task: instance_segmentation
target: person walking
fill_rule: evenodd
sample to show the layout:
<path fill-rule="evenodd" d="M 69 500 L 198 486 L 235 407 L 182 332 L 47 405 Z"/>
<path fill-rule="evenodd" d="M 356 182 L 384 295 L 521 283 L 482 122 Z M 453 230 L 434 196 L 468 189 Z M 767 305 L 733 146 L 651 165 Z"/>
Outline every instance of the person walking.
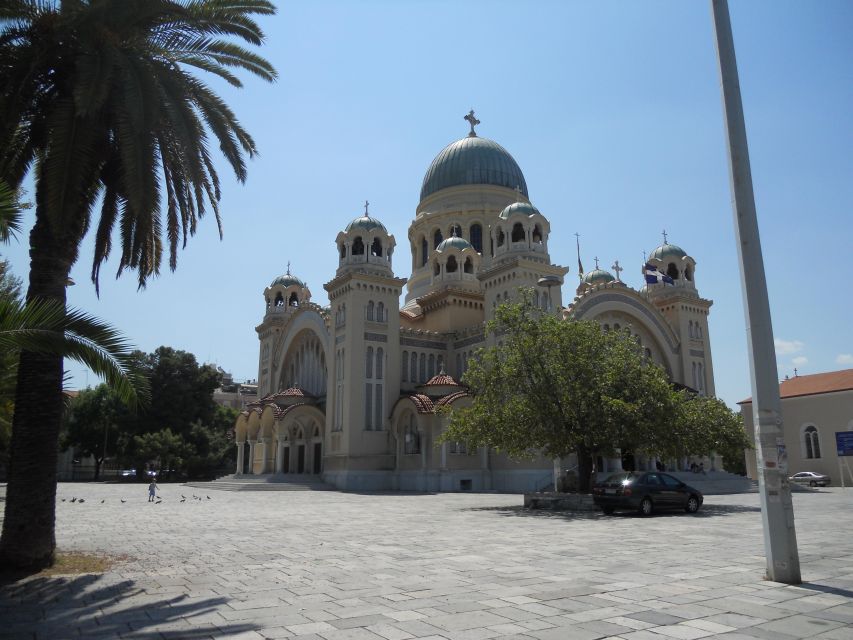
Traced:
<path fill-rule="evenodd" d="M 156 482 L 156 477 L 151 479 L 148 489 L 148 501 L 153 502 L 156 496 L 156 492 L 158 489 Z"/>

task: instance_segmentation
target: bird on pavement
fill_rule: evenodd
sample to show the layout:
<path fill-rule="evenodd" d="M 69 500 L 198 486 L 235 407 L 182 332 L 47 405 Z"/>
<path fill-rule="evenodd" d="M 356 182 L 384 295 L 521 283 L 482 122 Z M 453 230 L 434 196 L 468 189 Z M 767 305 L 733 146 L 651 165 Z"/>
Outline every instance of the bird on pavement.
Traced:
<path fill-rule="evenodd" d="M 186 498 L 181 497 L 183 498 L 179 501 L 182 503 L 184 503 L 186 500 Z"/>
<path fill-rule="evenodd" d="M 209 501 L 211 499 L 210 496 L 206 496 L 206 497 Z"/>
<path fill-rule="evenodd" d="M 162 498 L 158 498 L 156 502 L 154 503 L 156 504 L 160 504 L 162 502 Z"/>
<path fill-rule="evenodd" d="M 186 496 L 182 494 L 181 493 L 181 498 L 185 500 L 186 498 Z"/>
<path fill-rule="evenodd" d="M 105 499 L 102 499 L 101 502 L 102 505 L 105 501 Z"/>
<path fill-rule="evenodd" d="M 74 496 L 71 500 L 72 503 L 76 502 L 77 500 L 76 496 L 75 498 Z"/>
<path fill-rule="evenodd" d="M 120 503 L 126 503 L 126 500 L 122 498 L 120 501 L 122 502 Z"/>
<path fill-rule="evenodd" d="M 66 502 L 66 500 L 67 499 L 63 498 L 62 497 L 61 502 Z"/>
<path fill-rule="evenodd" d="M 80 498 L 77 502 L 80 504 L 84 503 L 86 501 L 82 498 Z"/>

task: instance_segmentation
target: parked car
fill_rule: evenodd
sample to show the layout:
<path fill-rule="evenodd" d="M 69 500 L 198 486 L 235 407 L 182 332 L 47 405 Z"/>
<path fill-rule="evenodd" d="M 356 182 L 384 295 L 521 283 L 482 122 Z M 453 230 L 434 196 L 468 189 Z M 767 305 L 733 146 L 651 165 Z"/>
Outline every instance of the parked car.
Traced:
<path fill-rule="evenodd" d="M 806 484 L 811 487 L 819 486 L 824 487 L 830 484 L 830 476 L 814 472 L 804 471 L 795 474 L 789 477 L 789 482 L 800 484 Z"/>
<path fill-rule="evenodd" d="M 659 472 L 619 472 L 611 475 L 603 481 L 595 483 L 593 490 L 594 503 L 606 514 L 611 514 L 617 510 L 635 510 L 646 516 L 652 514 L 655 510 L 682 509 L 689 513 L 697 513 L 703 502 L 703 496 L 701 492 L 668 474 Z"/>

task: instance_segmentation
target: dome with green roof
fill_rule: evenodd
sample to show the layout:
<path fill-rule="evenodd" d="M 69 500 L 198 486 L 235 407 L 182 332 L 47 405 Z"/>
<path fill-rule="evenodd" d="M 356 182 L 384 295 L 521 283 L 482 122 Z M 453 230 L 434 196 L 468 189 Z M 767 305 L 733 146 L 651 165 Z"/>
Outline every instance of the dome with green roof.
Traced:
<path fill-rule="evenodd" d="M 368 232 L 376 229 L 380 229 L 387 234 L 387 229 L 379 220 L 367 215 L 362 215 L 349 223 L 344 231 L 348 232 L 354 229 L 359 229 Z"/>
<path fill-rule="evenodd" d="M 541 215 L 538 209 L 530 203 L 526 202 L 516 202 L 506 207 L 499 215 L 500 218 L 506 220 L 513 214 L 521 214 L 526 216 L 535 215 Z"/>
<path fill-rule="evenodd" d="M 649 259 L 657 259 L 663 261 L 667 258 L 673 257 L 679 259 L 685 257 L 687 254 L 683 249 L 676 245 L 666 242 L 658 247 L 649 255 Z"/>
<path fill-rule="evenodd" d="M 287 287 L 294 285 L 304 288 L 306 287 L 305 283 L 299 278 L 288 273 L 287 274 L 279 276 L 272 281 L 271 287 L 279 285 L 286 288 Z"/>
<path fill-rule="evenodd" d="M 455 248 L 462 251 L 468 248 L 474 248 L 468 241 L 463 238 L 454 235 L 442 241 L 435 249 L 440 252 L 448 248 Z"/>
<path fill-rule="evenodd" d="M 585 284 L 594 285 L 607 283 L 615 281 L 615 277 L 609 272 L 599 268 L 597 268 L 584 274 L 582 281 Z"/>
<path fill-rule="evenodd" d="M 526 181 L 519 166 L 511 155 L 500 145 L 492 140 L 474 135 L 470 135 L 446 146 L 433 160 L 424 177 L 420 196 L 421 200 L 434 193 L 447 188 L 465 185 L 492 185 L 513 189 L 518 188 L 523 195 L 528 196 Z"/>

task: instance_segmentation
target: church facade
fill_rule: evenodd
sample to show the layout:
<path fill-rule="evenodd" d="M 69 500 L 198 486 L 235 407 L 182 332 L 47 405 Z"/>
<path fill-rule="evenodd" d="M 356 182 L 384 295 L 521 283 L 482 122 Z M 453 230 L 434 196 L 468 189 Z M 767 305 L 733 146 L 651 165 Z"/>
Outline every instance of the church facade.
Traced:
<path fill-rule="evenodd" d="M 256 329 L 259 341 L 258 398 L 236 420 L 237 474 L 315 474 L 328 483 L 345 490 L 481 490 L 524 491 L 541 489 L 552 481 L 551 460 L 515 461 L 486 448 L 468 452 L 462 444 L 436 443 L 448 420 L 437 408 L 471 402 L 459 381 L 477 350 L 487 344 L 483 326 L 500 303 L 514 298 L 520 286 L 534 289 L 538 305 L 565 318 L 592 319 L 609 329 L 629 328 L 649 357 L 663 367 L 672 381 L 713 396 L 714 388 L 707 315 L 712 303 L 699 295 L 695 282 L 696 261 L 683 250 L 666 241 L 651 252 L 644 268 L 647 284 L 638 291 L 621 282 L 618 261 L 612 273 L 599 267 L 580 276 L 574 299 L 564 306 L 562 292 L 569 269 L 551 261 L 550 220 L 532 204 L 522 171 L 511 155 L 499 144 L 476 134 L 474 112 L 466 116 L 471 128 L 469 135 L 446 146 L 432 161 L 423 180 L 419 203 L 408 231 L 409 264 L 400 265 L 395 237 L 369 211 L 349 222 L 336 238 L 337 271 L 324 286 L 329 306 L 316 305 L 306 284 L 289 270 L 264 289 L 264 316 Z M 622 459 L 603 460 L 602 471 L 620 470 Z M 638 468 L 652 467 L 655 459 L 637 459 Z M 407 278 L 395 275 L 394 267 L 411 273 Z"/>

